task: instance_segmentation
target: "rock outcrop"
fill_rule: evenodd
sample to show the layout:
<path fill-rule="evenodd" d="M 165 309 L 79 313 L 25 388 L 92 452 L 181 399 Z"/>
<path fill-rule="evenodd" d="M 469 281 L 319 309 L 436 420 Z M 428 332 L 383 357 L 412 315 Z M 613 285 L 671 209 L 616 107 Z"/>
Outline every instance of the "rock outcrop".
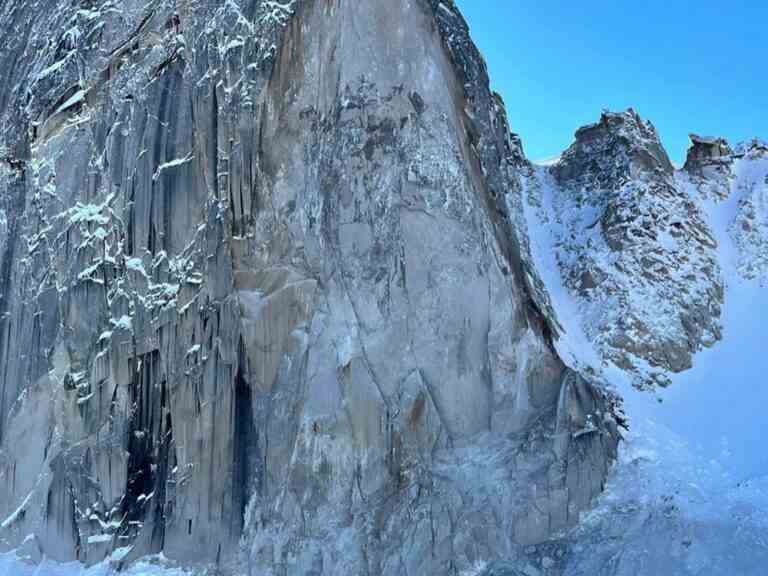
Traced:
<path fill-rule="evenodd" d="M 618 440 L 616 399 L 565 365 L 554 348 L 559 329 L 529 258 L 521 209 L 522 175 L 528 170 L 518 139 L 509 133 L 502 103 L 490 90 L 484 65 L 453 2 L 432 0 L 151 2 L 38 2 L 0 6 L 0 27 L 16 31 L 0 49 L 0 405 L 0 526 L 4 545 L 63 560 L 127 562 L 154 551 L 180 561 L 246 566 L 255 574 L 446 574 L 471 566 L 480 559 L 509 558 L 573 523 L 603 486 Z M 681 350 L 648 334 L 643 350 L 680 365 L 711 326 L 717 285 L 710 282 L 699 295 L 708 315 L 680 315 L 690 342 Z M 667 157 L 652 149 L 637 158 L 653 185 L 664 189 L 669 170 Z M 617 204 L 606 217 L 607 236 L 631 250 L 634 232 Z M 706 264 L 707 235 L 684 223 L 678 237 L 703 249 L 688 265 Z"/>
<path fill-rule="evenodd" d="M 689 176 L 703 195 L 716 199 L 721 200 L 728 196 L 734 175 L 733 170 L 733 153 L 726 140 L 721 138 L 703 137 L 691 133 L 690 137 L 691 145 L 688 151 L 685 164 L 683 169 Z"/>
<path fill-rule="evenodd" d="M 599 122 L 576 131 L 575 143 L 556 161 L 545 166 L 521 165 L 524 206 L 527 223 L 520 226 L 544 237 L 537 249 L 554 252 L 556 286 L 562 285 L 575 307 L 575 321 L 598 356 L 584 361 L 598 374 L 606 367 L 620 369 L 639 387 L 667 386 L 674 375 L 692 367 L 695 353 L 716 344 L 722 337 L 721 319 L 727 276 L 731 282 L 750 281 L 766 282 L 768 165 L 766 146 L 757 140 L 731 148 L 725 139 L 693 136 L 684 168 L 673 168 L 653 126 L 631 109 L 622 113 L 604 112 Z M 560 311 L 546 306 L 556 326 Z M 534 289 L 545 294 L 548 288 L 532 282 Z M 714 240 L 725 236 L 727 247 Z"/>
<path fill-rule="evenodd" d="M 676 184 L 675 171 L 652 126 L 631 110 L 623 113 L 604 113 L 599 123 L 577 130 L 575 142 L 554 165 L 537 171 L 527 185 L 534 204 L 541 207 L 545 195 L 547 204 L 540 213 L 554 235 L 557 258 L 565 286 L 578 302 L 584 331 L 606 360 L 635 375 L 638 384 L 667 383 L 666 374 L 690 369 L 694 353 L 720 339 L 720 314 L 723 298 L 723 280 L 716 252 L 716 243 L 698 203 Z"/>

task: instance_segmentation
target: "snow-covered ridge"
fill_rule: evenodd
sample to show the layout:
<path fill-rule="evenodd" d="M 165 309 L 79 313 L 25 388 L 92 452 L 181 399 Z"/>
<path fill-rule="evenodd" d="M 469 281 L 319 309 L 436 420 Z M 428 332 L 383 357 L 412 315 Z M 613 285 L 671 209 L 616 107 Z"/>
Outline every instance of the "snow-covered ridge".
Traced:
<path fill-rule="evenodd" d="M 728 284 L 748 279 L 764 285 L 768 274 L 768 148 L 759 139 L 730 148 L 724 139 L 694 136 L 684 169 L 673 170 L 652 126 L 631 110 L 621 114 L 604 113 L 600 122 L 578 130 L 575 144 L 554 162 L 535 166 L 524 180 L 523 204 L 536 267 L 541 275 L 548 278 L 548 291 L 561 301 L 553 304 L 559 320 L 567 325 L 565 341 L 580 333 L 599 359 L 598 364 L 612 366 L 630 375 L 635 384 L 669 384 L 673 375 L 692 368 L 694 355 L 722 339 L 722 308 Z"/>
<path fill-rule="evenodd" d="M 555 346 L 566 361 L 614 387 L 621 394 L 631 429 L 620 449 L 621 456 L 598 507 L 573 534 L 574 550 L 565 575 L 604 574 L 619 576 L 642 574 L 704 574 L 720 576 L 761 574 L 768 555 L 768 544 L 763 536 L 768 528 L 768 456 L 764 444 L 763 408 L 768 402 L 763 348 L 768 320 L 767 249 L 768 149 L 758 140 L 731 148 L 723 139 L 694 137 L 684 169 L 643 171 L 628 183 L 623 180 L 620 161 L 598 175 L 610 175 L 590 190 L 588 185 L 576 190 L 588 196 L 585 200 L 554 177 L 561 161 L 535 166 L 525 182 L 523 204 L 534 265 L 545 286 L 563 331 Z M 722 308 L 714 317 L 719 335 L 702 350 L 691 350 L 691 368 L 677 372 L 650 366 L 635 356 L 628 367 L 617 364 L 601 335 L 621 327 L 619 320 L 631 310 L 640 291 L 630 268 L 601 300 L 577 281 L 592 270 L 592 262 L 614 264 L 627 254 L 612 253 L 603 237 L 606 192 L 617 188 L 632 192 L 650 205 L 657 201 L 658 179 L 691 211 L 678 214 L 681 226 L 691 226 L 691 216 L 701 233 L 712 239 L 689 253 L 689 258 L 702 258 L 702 253 L 715 260 L 722 290 Z M 658 218 L 638 244 L 647 252 L 663 247 L 667 257 L 680 260 L 685 247 L 664 226 L 671 221 Z M 678 296 L 641 310 L 646 325 L 668 326 L 682 304 Z M 659 278 L 659 295 L 672 285 L 692 295 L 691 287 L 669 275 Z M 637 389 L 653 372 L 668 388 Z M 600 164 L 605 158 L 581 158 Z M 595 318 L 605 324 L 595 331 Z M 671 204 L 665 199 L 661 208 L 667 210 Z M 643 210 L 631 215 L 643 219 Z"/>
<path fill-rule="evenodd" d="M 622 114 L 604 113 L 600 122 L 577 131 L 576 141 L 556 163 L 535 168 L 525 184 L 529 228 L 532 236 L 546 236 L 544 243 L 554 255 L 564 285 L 573 299 L 581 329 L 605 360 L 630 373 L 640 385 L 668 384 L 670 374 L 689 369 L 695 352 L 714 344 L 721 336 L 720 317 L 723 295 L 723 277 L 716 253 L 716 242 L 698 201 L 677 184 L 673 168 L 652 126 L 631 110 Z"/>

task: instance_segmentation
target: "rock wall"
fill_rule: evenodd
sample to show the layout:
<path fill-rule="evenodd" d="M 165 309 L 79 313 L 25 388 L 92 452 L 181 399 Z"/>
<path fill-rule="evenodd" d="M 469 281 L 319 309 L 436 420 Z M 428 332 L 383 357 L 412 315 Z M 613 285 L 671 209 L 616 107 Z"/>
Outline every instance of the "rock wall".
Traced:
<path fill-rule="evenodd" d="M 521 148 L 507 126 L 502 103 L 489 91 L 486 69 L 453 3 L 422 0 L 186 1 L 61 3 L 43 0 L 0 7 L 0 27 L 18 30 L 0 52 L 0 150 L 0 476 L 9 488 L 0 494 L 3 545 L 62 560 L 98 561 L 108 555 L 123 563 L 155 551 L 188 563 L 246 564 L 256 574 L 443 574 L 469 567 L 481 554 L 508 555 L 574 523 L 602 486 L 618 442 L 614 399 L 565 366 L 553 350 L 558 328 L 529 263 L 519 210 Z"/>

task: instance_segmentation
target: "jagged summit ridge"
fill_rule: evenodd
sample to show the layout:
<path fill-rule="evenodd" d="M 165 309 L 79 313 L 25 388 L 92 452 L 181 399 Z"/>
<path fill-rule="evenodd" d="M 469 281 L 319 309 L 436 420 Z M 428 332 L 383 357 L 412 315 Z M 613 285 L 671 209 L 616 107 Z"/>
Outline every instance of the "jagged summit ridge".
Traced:
<path fill-rule="evenodd" d="M 722 276 L 714 253 L 715 243 L 698 206 L 675 185 L 674 170 L 652 125 L 630 110 L 624 113 L 604 113 L 600 122 L 577 131 L 575 142 L 549 170 L 539 171 L 532 188 L 548 190 L 558 252 L 558 260 L 566 285 L 579 299 L 585 331 L 609 360 L 626 370 L 641 372 L 652 378 L 665 371 L 679 372 L 690 367 L 692 355 L 703 346 L 713 344 L 719 337 L 719 319 L 722 296 Z"/>
<path fill-rule="evenodd" d="M 764 214 L 759 205 L 766 192 L 759 142 L 738 146 L 735 153 L 724 139 L 692 136 L 685 167 L 675 171 L 653 126 L 631 109 L 622 113 L 604 112 L 599 122 L 577 130 L 574 143 L 555 163 L 536 169 L 528 185 L 528 203 L 539 216 L 533 224 L 548 223 L 563 282 L 577 303 L 581 326 L 604 360 L 630 373 L 637 383 L 669 383 L 669 375 L 690 369 L 696 352 L 714 345 L 722 337 L 720 320 L 726 279 L 722 252 L 716 241 L 710 213 L 727 200 L 737 206 L 728 224 L 741 253 L 739 269 L 745 277 L 757 278 L 764 259 L 748 246 L 763 246 Z"/>
<path fill-rule="evenodd" d="M 621 114 L 604 110 L 599 122 L 578 129 L 575 134 L 575 142 L 562 156 L 555 173 L 559 179 L 568 179 L 573 176 L 567 172 L 569 166 L 574 168 L 587 166 L 587 155 L 591 154 L 602 157 L 607 162 L 613 160 L 618 171 L 608 175 L 617 179 L 638 177 L 644 173 L 659 170 L 669 174 L 674 170 L 665 150 L 661 145 L 658 135 L 652 123 L 642 118 L 631 108 Z M 598 173 L 582 172 L 581 177 L 600 177 Z M 630 172 L 621 172 L 621 170 L 630 170 Z"/>

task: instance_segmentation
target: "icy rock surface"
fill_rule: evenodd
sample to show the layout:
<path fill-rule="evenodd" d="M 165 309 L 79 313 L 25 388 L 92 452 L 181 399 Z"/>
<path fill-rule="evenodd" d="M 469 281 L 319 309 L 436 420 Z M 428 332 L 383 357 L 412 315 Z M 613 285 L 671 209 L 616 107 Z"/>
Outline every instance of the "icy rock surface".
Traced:
<path fill-rule="evenodd" d="M 485 65 L 451 1 L 358 0 L 84 1 L 3 2 L 0 27 L 14 31 L 0 47 L 0 466 L 0 539 L 27 559 L 125 567 L 146 555 L 162 553 L 171 560 L 249 574 L 445 574 L 473 567 L 478 561 L 509 558 L 575 523 L 604 485 L 619 439 L 614 397 L 565 365 L 554 347 L 559 331 L 529 255 L 520 195 L 525 164 L 519 140 L 509 133 L 501 100 L 489 91 Z"/>
<path fill-rule="evenodd" d="M 667 384 L 669 374 L 690 369 L 694 353 L 720 340 L 724 280 L 716 254 L 716 242 L 706 222 L 699 203 L 676 183 L 675 172 L 652 125 L 630 110 L 623 113 L 604 113 L 599 123 L 580 129 L 572 146 L 553 165 L 535 169 L 526 186 L 526 202 L 538 221 L 535 225 L 549 227 L 556 258 L 567 290 L 575 296 L 583 330 L 605 360 L 636 375 L 638 384 Z"/>

